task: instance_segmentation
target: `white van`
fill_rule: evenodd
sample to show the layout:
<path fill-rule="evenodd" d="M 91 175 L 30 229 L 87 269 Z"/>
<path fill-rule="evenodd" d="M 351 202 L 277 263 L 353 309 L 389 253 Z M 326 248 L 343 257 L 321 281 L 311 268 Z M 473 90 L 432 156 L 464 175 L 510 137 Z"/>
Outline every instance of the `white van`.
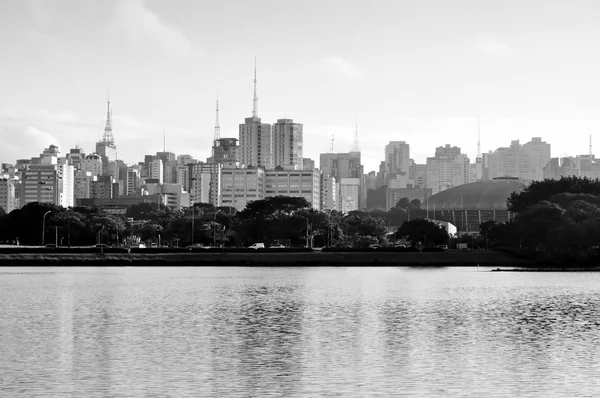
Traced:
<path fill-rule="evenodd" d="M 265 247 L 264 243 L 254 243 L 254 244 L 248 247 L 248 248 L 257 249 L 264 249 Z"/>

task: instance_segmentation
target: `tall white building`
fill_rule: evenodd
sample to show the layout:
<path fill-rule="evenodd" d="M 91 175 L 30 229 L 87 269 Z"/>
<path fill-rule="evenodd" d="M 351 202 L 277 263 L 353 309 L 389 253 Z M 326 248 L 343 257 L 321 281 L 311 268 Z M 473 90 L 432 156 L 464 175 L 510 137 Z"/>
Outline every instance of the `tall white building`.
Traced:
<path fill-rule="evenodd" d="M 320 174 L 320 206 L 322 211 L 336 210 L 339 211 L 338 203 L 338 196 L 339 188 L 338 183 L 336 183 L 335 177 L 325 174 Z"/>
<path fill-rule="evenodd" d="M 360 189 L 361 187 L 360 178 L 341 178 L 340 185 L 340 196 L 339 200 L 340 204 L 340 211 L 343 213 L 347 213 L 353 211 L 359 210 Z"/>
<path fill-rule="evenodd" d="M 466 154 L 461 154 L 460 147 L 451 147 L 449 144 L 444 146 L 436 148 L 435 156 L 427 158 L 426 169 L 426 188 L 431 189 L 431 193 L 435 194 L 450 188 L 465 184 L 470 182 L 470 161 Z"/>
<path fill-rule="evenodd" d="M 149 179 L 158 180 L 158 184 L 162 184 L 164 180 L 164 168 L 163 161 L 160 159 L 155 159 L 150 162 L 149 169 Z"/>
<path fill-rule="evenodd" d="M 15 209 L 16 202 L 16 198 L 15 185 L 13 180 L 9 178 L 0 178 L 0 206 L 4 211 L 7 214 Z"/>
<path fill-rule="evenodd" d="M 257 79 L 256 78 L 256 66 L 255 64 L 254 83 L 254 93 L 252 117 L 245 119 L 245 123 L 239 125 L 239 160 L 243 167 L 262 167 L 266 169 L 274 169 L 273 154 L 273 140 L 272 136 L 271 125 L 262 123 L 258 115 L 258 100 L 256 88 Z"/>
<path fill-rule="evenodd" d="M 273 162 L 275 167 L 280 166 L 284 168 L 289 168 L 295 170 L 299 170 L 303 169 L 303 125 L 298 123 L 294 123 L 292 119 L 278 119 L 277 123 L 273 124 L 272 130 L 273 144 Z"/>
<path fill-rule="evenodd" d="M 239 124 L 239 149 L 240 163 L 246 167 L 263 167 L 267 169 L 274 169 L 273 156 L 273 143 L 270 124 L 261 123 L 261 118 L 245 118 L 245 124 Z"/>
<path fill-rule="evenodd" d="M 551 145 L 541 140 L 541 137 L 534 137 L 531 141 L 521 146 L 518 139 L 511 141 L 510 147 L 501 147 L 487 155 L 488 178 L 507 177 L 515 177 L 529 181 L 543 180 L 544 176 L 544 169 L 550 160 L 550 155 Z"/>

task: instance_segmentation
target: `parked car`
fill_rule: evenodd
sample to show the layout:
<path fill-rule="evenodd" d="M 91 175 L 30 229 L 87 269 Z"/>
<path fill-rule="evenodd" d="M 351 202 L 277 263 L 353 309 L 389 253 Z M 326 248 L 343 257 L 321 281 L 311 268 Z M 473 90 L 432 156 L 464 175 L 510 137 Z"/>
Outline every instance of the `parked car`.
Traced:
<path fill-rule="evenodd" d="M 257 249 L 264 249 L 265 247 L 264 243 L 254 243 L 254 244 L 249 246 L 248 248 Z"/>
<path fill-rule="evenodd" d="M 47 244 L 43 247 L 48 248 L 57 248 L 57 245 L 53 244 Z"/>
<path fill-rule="evenodd" d="M 270 246 L 270 248 L 277 249 L 285 248 L 285 246 L 281 244 L 277 243 L 278 244 L 274 244 Z"/>
<path fill-rule="evenodd" d="M 140 243 L 138 247 L 141 248 L 146 248 L 146 245 L 142 243 Z"/>
<path fill-rule="evenodd" d="M 402 244 L 398 244 L 398 245 L 393 246 L 396 248 L 406 248 L 407 246 Z"/>
<path fill-rule="evenodd" d="M 379 249 L 383 247 L 379 244 L 372 244 L 368 246 L 370 250 L 371 249 Z"/>
<path fill-rule="evenodd" d="M 110 246 L 106 244 L 96 244 L 95 247 L 98 248 L 109 248 Z"/>
<path fill-rule="evenodd" d="M 186 248 L 204 248 L 205 246 L 203 244 L 199 243 L 196 243 L 186 246 Z"/>
<path fill-rule="evenodd" d="M 449 249 L 448 248 L 448 245 L 440 245 L 437 247 L 445 250 Z"/>

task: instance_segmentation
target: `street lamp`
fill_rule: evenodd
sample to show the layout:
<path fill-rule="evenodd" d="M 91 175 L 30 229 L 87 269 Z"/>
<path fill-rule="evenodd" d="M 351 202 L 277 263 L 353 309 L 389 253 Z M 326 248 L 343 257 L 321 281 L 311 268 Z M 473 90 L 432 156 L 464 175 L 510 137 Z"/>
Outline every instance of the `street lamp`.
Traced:
<path fill-rule="evenodd" d="M 45 244 L 45 219 L 48 214 L 52 212 L 51 211 L 47 211 L 43 216 L 43 220 L 42 235 L 42 246 L 46 245 Z"/>
<path fill-rule="evenodd" d="M 220 212 L 222 212 L 223 211 L 219 209 L 214 213 L 213 224 L 213 246 L 216 246 L 216 215 Z"/>

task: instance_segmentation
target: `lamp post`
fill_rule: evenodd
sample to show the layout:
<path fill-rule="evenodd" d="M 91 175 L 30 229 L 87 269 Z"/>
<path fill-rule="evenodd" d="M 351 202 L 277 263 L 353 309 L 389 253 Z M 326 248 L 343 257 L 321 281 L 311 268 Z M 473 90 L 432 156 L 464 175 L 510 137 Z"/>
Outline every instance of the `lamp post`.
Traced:
<path fill-rule="evenodd" d="M 52 212 L 51 211 L 47 211 L 43 216 L 42 236 L 42 246 L 46 245 L 45 244 L 45 219 L 48 214 Z"/>
<path fill-rule="evenodd" d="M 101 254 L 103 254 L 102 236 L 102 231 L 103 231 L 105 227 L 103 224 L 102 227 L 100 230 L 98 236 L 99 234 L 99 243 L 101 250 Z"/>
<path fill-rule="evenodd" d="M 222 210 L 218 209 L 214 214 L 213 223 L 213 246 L 216 246 L 216 215 Z"/>
<path fill-rule="evenodd" d="M 194 192 L 194 182 L 198 179 L 194 177 L 190 177 L 190 188 L 191 200 L 192 220 L 191 224 L 192 228 L 191 233 L 191 245 L 195 244 L 194 243 L 194 223 L 195 215 L 194 196 L 193 198 Z"/>

